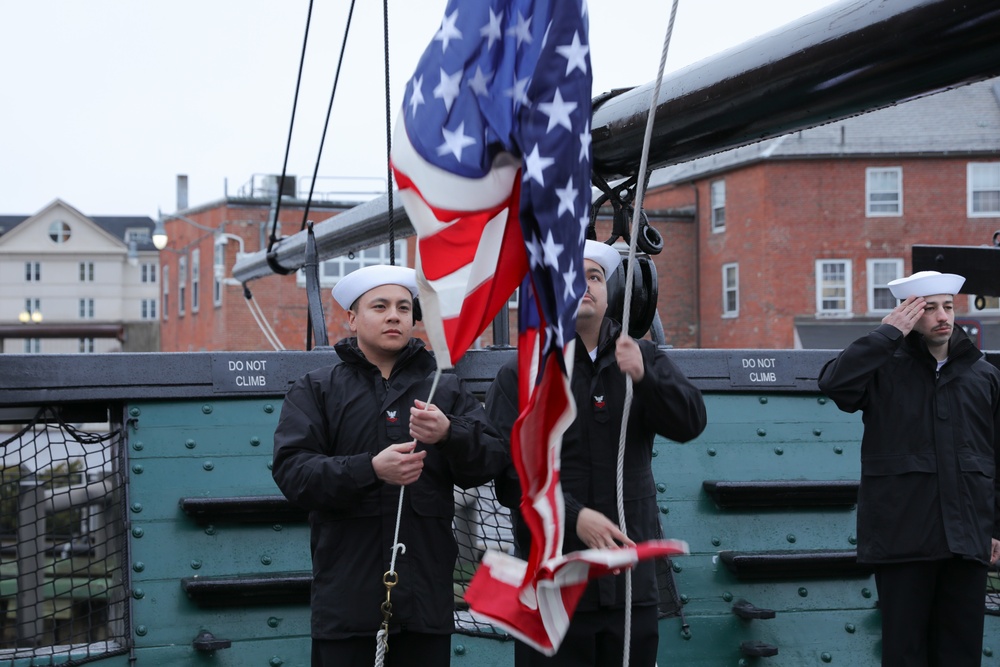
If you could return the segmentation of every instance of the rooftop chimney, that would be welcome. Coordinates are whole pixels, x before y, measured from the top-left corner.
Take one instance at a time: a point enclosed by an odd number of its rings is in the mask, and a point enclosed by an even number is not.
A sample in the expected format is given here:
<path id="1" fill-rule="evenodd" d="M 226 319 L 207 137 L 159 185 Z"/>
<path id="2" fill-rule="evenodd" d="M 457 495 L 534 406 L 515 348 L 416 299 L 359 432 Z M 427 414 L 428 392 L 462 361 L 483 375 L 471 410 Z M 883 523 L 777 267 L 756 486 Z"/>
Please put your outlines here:
<path id="1" fill-rule="evenodd" d="M 177 175 L 177 209 L 179 212 L 188 208 L 188 179 L 187 175 Z"/>

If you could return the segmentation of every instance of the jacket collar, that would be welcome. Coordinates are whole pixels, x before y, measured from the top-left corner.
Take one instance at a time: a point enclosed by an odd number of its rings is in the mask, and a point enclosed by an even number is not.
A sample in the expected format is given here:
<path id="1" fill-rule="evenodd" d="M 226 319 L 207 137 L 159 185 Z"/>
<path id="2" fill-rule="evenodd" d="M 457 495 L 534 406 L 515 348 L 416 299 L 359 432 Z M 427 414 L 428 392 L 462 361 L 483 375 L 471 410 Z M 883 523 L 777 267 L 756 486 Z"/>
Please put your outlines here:
<path id="1" fill-rule="evenodd" d="M 960 326 L 955 325 L 949 343 L 949 362 L 969 356 L 974 360 L 983 356 L 982 352 L 976 348 L 972 341 Z M 936 360 L 930 352 L 927 346 L 923 335 L 916 331 L 912 331 L 904 338 L 904 348 L 916 358 L 932 362 L 936 364 Z"/>
<path id="2" fill-rule="evenodd" d="M 614 349 L 614 345 L 622 329 L 621 325 L 616 321 L 610 318 L 605 317 L 602 322 L 598 340 L 597 355 L 598 360 L 605 355 L 608 349 Z M 585 357 L 589 359 L 589 351 L 585 347 L 581 339 L 577 335 L 576 354 L 577 358 L 581 359 Z"/>
<path id="3" fill-rule="evenodd" d="M 348 337 L 337 342 L 334 347 L 337 354 L 343 362 L 366 369 L 378 369 L 375 365 L 368 360 L 358 346 L 356 337 Z M 411 338 L 406 346 L 400 352 L 394 363 L 392 374 L 403 368 L 422 354 L 429 356 L 423 341 L 418 338 Z"/>

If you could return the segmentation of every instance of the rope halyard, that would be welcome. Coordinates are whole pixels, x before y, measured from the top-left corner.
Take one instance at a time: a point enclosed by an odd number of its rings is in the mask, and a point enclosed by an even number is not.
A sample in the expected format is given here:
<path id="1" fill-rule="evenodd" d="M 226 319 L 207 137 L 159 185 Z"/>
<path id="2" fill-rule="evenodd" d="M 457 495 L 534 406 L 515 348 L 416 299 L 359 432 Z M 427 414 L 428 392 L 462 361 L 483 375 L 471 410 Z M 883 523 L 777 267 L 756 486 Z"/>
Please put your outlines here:
<path id="1" fill-rule="evenodd" d="M 391 590 L 398 582 L 398 574 L 395 570 L 396 559 L 399 554 L 405 553 L 406 549 L 405 544 L 399 542 L 399 535 L 405 486 L 401 486 L 398 501 L 397 512 L 389 570 L 383 576 L 383 582 L 386 588 L 386 598 L 381 607 L 383 619 L 376 637 L 376 653 L 374 667 L 383 667 L 385 655 L 388 651 L 389 621 L 392 615 Z M 425 410 L 430 406 L 442 375 L 442 371 L 439 366 L 435 373 L 429 396 L 426 402 Z"/>
<path id="2" fill-rule="evenodd" d="M 648 158 L 656 106 L 664 73 L 666 60 L 677 10 L 678 0 L 673 0 L 670 17 L 661 54 L 657 78 L 651 97 L 639 167 L 632 225 L 629 242 L 629 250 L 625 288 L 622 328 L 622 335 L 629 335 L 630 308 L 638 232 L 638 223 L 641 219 Z M 623 469 L 627 429 L 633 397 L 633 384 L 631 376 L 626 374 L 626 388 L 620 434 L 616 472 L 617 507 L 620 530 L 627 536 L 623 496 Z M 626 571 L 624 641 L 622 667 L 629 667 L 631 631 L 632 601 L 631 568 Z"/>

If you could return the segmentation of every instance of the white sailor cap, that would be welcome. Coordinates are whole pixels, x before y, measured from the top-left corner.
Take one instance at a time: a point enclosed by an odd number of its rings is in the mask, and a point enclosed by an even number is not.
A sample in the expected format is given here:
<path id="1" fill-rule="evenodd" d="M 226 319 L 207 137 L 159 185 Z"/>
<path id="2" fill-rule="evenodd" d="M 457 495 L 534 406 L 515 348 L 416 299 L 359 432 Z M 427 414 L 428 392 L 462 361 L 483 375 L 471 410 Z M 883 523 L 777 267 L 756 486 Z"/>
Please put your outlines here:
<path id="1" fill-rule="evenodd" d="M 380 286 L 393 284 L 402 286 L 410 292 L 412 297 L 416 298 L 418 294 L 415 269 L 406 267 L 387 265 L 372 265 L 355 270 L 339 280 L 332 290 L 333 298 L 346 310 L 350 309 L 357 299 L 370 290 Z"/>
<path id="2" fill-rule="evenodd" d="M 962 276 L 955 274 L 945 274 L 935 271 L 920 271 L 908 277 L 897 279 L 889 282 L 888 286 L 893 296 L 899 299 L 905 299 L 912 296 L 922 297 L 940 294 L 948 294 L 955 295 L 960 291 L 966 279 Z"/>
<path id="3" fill-rule="evenodd" d="M 592 240 L 586 240 L 584 250 L 584 259 L 588 259 L 596 262 L 603 268 L 606 279 L 611 277 L 621 262 L 621 256 L 618 250 L 604 243 Z"/>

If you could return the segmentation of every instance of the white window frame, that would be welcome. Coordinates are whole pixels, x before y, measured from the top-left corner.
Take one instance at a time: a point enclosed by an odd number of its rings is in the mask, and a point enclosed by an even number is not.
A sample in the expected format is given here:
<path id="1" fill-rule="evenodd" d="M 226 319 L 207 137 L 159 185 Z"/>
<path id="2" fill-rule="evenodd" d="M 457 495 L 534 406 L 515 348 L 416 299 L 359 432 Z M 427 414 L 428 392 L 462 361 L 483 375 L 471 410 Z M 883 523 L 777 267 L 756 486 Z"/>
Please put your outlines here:
<path id="1" fill-rule="evenodd" d="M 41 353 L 41 346 L 39 338 L 28 338 L 24 340 L 24 353 L 29 354 L 36 354 Z"/>
<path id="2" fill-rule="evenodd" d="M 217 242 L 214 246 L 213 273 L 213 305 L 217 308 L 222 306 L 222 286 L 225 273 L 225 244 Z"/>
<path id="3" fill-rule="evenodd" d="M 69 241 L 72 235 L 72 229 L 64 220 L 56 220 L 50 224 L 48 231 L 48 235 L 51 241 L 57 245 L 62 245 Z"/>
<path id="4" fill-rule="evenodd" d="M 875 308 L 875 293 L 877 289 L 888 289 L 887 284 L 875 284 L 876 265 L 883 264 L 893 264 L 896 268 L 894 279 L 903 278 L 904 264 L 903 259 L 897 258 L 870 258 L 866 260 L 867 278 L 867 296 L 868 312 L 874 314 L 884 314 L 890 312 L 899 301 L 894 299 L 893 307 L 886 308 Z"/>
<path id="5" fill-rule="evenodd" d="M 25 311 L 30 315 L 37 313 L 41 314 L 40 298 L 35 298 L 29 297 L 25 299 Z"/>
<path id="6" fill-rule="evenodd" d="M 834 258 L 817 259 L 815 263 L 816 307 L 816 317 L 850 317 L 852 313 L 852 268 L 850 259 Z M 824 308 L 823 303 L 825 299 L 823 294 L 824 286 L 822 278 L 823 274 L 823 266 L 829 264 L 842 264 L 844 268 L 844 308 Z"/>
<path id="7" fill-rule="evenodd" d="M 866 217 L 900 217 L 903 213 L 903 178 L 902 167 L 866 167 L 865 191 Z M 880 175 L 896 174 L 896 188 L 877 187 L 873 181 Z M 875 196 L 894 194 L 896 198 L 894 202 L 890 200 L 872 201 Z M 895 202 L 895 210 L 872 210 L 876 206 L 891 206 Z"/>
<path id="8" fill-rule="evenodd" d="M 990 217 L 1000 217 L 1000 162 L 970 162 L 967 166 L 967 214 L 969 218 Z M 993 192 L 995 189 L 998 193 L 997 208 L 983 211 L 974 211 L 974 195 L 979 192 Z M 987 187 L 974 188 L 977 174 L 981 178 L 986 177 L 990 182 Z"/>
<path id="9" fill-rule="evenodd" d="M 145 284 L 156 284 L 157 265 L 151 262 L 141 263 L 141 282 Z"/>
<path id="10" fill-rule="evenodd" d="M 346 255 L 333 258 L 321 262 L 318 268 L 321 287 L 331 287 L 347 274 L 365 266 L 389 264 L 389 251 L 388 242 L 387 243 L 355 253 L 353 257 Z M 395 263 L 399 266 L 407 266 L 407 245 L 405 240 L 396 240 Z M 295 277 L 298 287 L 305 287 L 305 272 L 300 269 Z"/>
<path id="11" fill-rule="evenodd" d="M 738 263 L 727 263 L 722 265 L 722 317 L 727 318 L 734 318 L 739 316 L 739 267 Z M 729 309 L 729 296 L 734 295 L 735 308 Z M 734 279 L 731 285 L 728 274 L 731 270 Z"/>
<path id="12" fill-rule="evenodd" d="M 95 352 L 95 347 L 94 338 L 79 338 L 78 341 L 78 351 L 82 354 Z"/>
<path id="13" fill-rule="evenodd" d="M 41 268 L 40 270 L 41 263 L 38 261 L 29 261 L 25 262 L 25 274 L 26 282 L 41 282 Z"/>
<path id="14" fill-rule="evenodd" d="M 726 187 L 724 178 L 710 183 L 710 225 L 712 233 L 720 233 L 725 231 L 726 227 Z"/>
<path id="15" fill-rule="evenodd" d="M 156 309 L 156 299 L 142 299 L 140 305 L 140 319 L 145 320 L 154 320 L 157 318 Z"/>
<path id="16" fill-rule="evenodd" d="M 79 310 L 79 319 L 94 319 L 95 315 L 94 298 L 81 298 L 78 300 Z"/>
<path id="17" fill-rule="evenodd" d="M 178 316 L 182 318 L 185 314 L 185 305 L 187 286 L 187 270 L 188 268 L 186 255 L 178 258 Z"/>
<path id="18" fill-rule="evenodd" d="M 195 313 L 199 312 L 200 306 L 200 249 L 193 249 L 191 253 L 191 312 Z"/>
<path id="19" fill-rule="evenodd" d="M 162 266 L 162 306 L 161 311 L 163 320 L 168 321 L 169 303 L 169 269 L 170 269 L 169 265 Z"/>
<path id="20" fill-rule="evenodd" d="M 95 271 L 94 262 L 79 262 L 79 282 L 95 282 Z"/>

